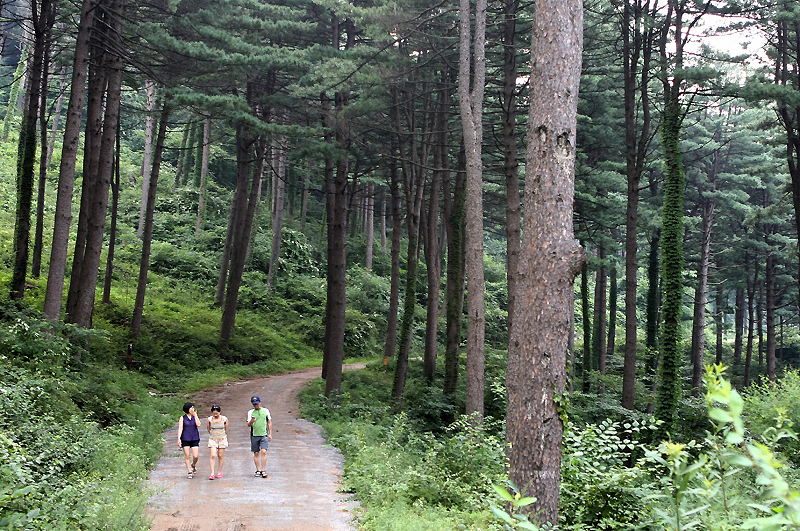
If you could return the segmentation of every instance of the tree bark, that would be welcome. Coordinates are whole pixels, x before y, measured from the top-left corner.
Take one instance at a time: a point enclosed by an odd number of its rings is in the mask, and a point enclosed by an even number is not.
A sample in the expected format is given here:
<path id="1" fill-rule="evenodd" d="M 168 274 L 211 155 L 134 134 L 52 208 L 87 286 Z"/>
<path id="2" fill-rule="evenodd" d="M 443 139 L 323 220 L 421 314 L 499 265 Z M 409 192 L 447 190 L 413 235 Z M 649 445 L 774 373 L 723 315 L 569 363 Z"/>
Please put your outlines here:
<path id="1" fill-rule="evenodd" d="M 119 124 L 118 124 L 116 136 L 116 151 L 115 156 L 114 179 L 111 185 L 112 198 L 111 219 L 111 224 L 109 232 L 109 243 L 106 262 L 106 271 L 104 281 L 104 285 L 102 301 L 105 305 L 111 303 L 111 290 L 113 275 L 113 267 L 115 254 L 117 227 L 117 218 L 119 201 L 120 181 L 121 137 Z"/>
<path id="2" fill-rule="evenodd" d="M 577 106 L 583 42 L 583 8 L 579 0 L 537 0 L 533 18 L 531 93 L 528 121 L 528 144 L 526 170 L 524 238 L 521 250 L 516 322 L 510 343 L 507 376 L 508 403 L 507 424 L 507 439 L 509 443 L 509 478 L 537 500 L 525 509 L 542 521 L 557 525 L 564 410 L 559 405 L 565 386 L 569 331 L 572 322 L 573 281 L 586 262 L 585 253 L 573 236 L 574 173 Z"/>
<path id="3" fill-rule="evenodd" d="M 277 157 L 277 173 L 273 181 L 273 196 L 274 198 L 272 212 L 272 236 L 270 260 L 267 281 L 267 289 L 272 290 L 280 256 L 281 244 L 281 236 L 284 216 L 285 196 L 286 164 L 286 157 L 288 146 L 288 141 L 286 136 L 283 134 L 274 147 L 278 150 Z"/>
<path id="4" fill-rule="evenodd" d="M 207 117 L 204 122 L 202 152 L 200 174 L 200 188 L 198 194 L 198 209 L 195 230 L 197 234 L 202 230 L 205 208 L 205 201 L 207 182 L 209 158 L 210 154 L 210 134 L 211 118 Z"/>
<path id="5" fill-rule="evenodd" d="M 131 331 L 135 340 L 140 337 L 143 315 L 143 311 L 149 266 L 153 227 L 154 210 L 157 193 L 157 186 L 164 147 L 168 121 L 170 110 L 168 102 L 164 102 L 160 115 L 157 136 L 155 143 L 155 150 L 152 156 L 152 171 L 146 172 L 150 175 L 142 236 L 142 250 L 134 309 L 131 324 Z"/>
<path id="6" fill-rule="evenodd" d="M 94 16 L 93 8 L 97 2 L 93 0 L 84 0 L 75 46 L 70 95 L 67 111 L 59 174 L 59 179 L 47 285 L 43 309 L 45 316 L 54 321 L 59 319 L 63 297 L 63 290 L 72 211 L 71 207 L 74 188 L 74 176 L 78 150 L 80 146 L 80 130 L 83 111 L 89 55 L 89 38 Z"/>
<path id="7" fill-rule="evenodd" d="M 40 142 L 39 176 L 38 180 L 36 222 L 31 273 L 34 278 L 39 278 L 41 269 L 43 241 L 45 196 L 49 155 L 48 150 L 47 104 L 49 77 L 51 44 L 50 39 L 52 25 L 48 20 L 45 39 L 45 48 L 42 67 L 41 81 L 40 100 L 38 111 Z M 51 17 L 55 16 L 54 9 L 50 9 Z"/>
<path id="8" fill-rule="evenodd" d="M 477 0 L 473 15 L 470 0 L 460 0 L 459 19 L 459 72 L 458 97 L 466 156 L 465 235 L 465 268 L 467 280 L 467 358 L 465 374 L 466 386 L 466 415 L 475 414 L 481 422 L 484 412 L 485 319 L 484 284 L 484 254 L 482 168 L 483 108 L 486 67 L 485 62 L 486 0 Z M 471 20 L 474 14 L 474 36 L 472 35 Z"/>
<path id="9" fill-rule="evenodd" d="M 108 83 L 98 163 L 96 187 L 93 193 L 88 220 L 86 240 L 74 310 L 69 317 L 69 321 L 83 327 L 89 327 L 94 306 L 98 270 L 103 244 L 110 183 L 113 171 L 115 139 L 120 107 L 123 63 L 120 55 L 112 55 L 108 63 Z M 120 45 L 122 26 L 121 22 L 125 6 L 125 1 L 111 0 L 108 11 L 110 31 L 108 37 L 111 48 L 116 50 Z"/>
<path id="10" fill-rule="evenodd" d="M 704 373 L 704 360 L 707 296 L 708 292 L 708 279 L 710 259 L 711 236 L 715 204 L 713 200 L 704 197 L 701 189 L 702 219 L 702 227 L 700 251 L 697 273 L 697 283 L 695 291 L 693 319 L 690 354 L 693 366 L 692 387 L 692 396 L 700 398 L 702 389 L 702 380 Z"/>
<path id="11" fill-rule="evenodd" d="M 27 103 L 19 140 L 17 183 L 17 195 L 13 253 L 14 263 L 10 287 L 10 295 L 12 299 L 23 299 L 28 266 L 31 214 L 37 143 L 36 133 L 45 63 L 46 48 L 52 7 L 50 0 L 42 0 L 38 14 L 36 3 L 32 3 L 33 38 L 34 36 L 33 51 L 30 66 L 30 77 L 28 85 Z"/>
<path id="12" fill-rule="evenodd" d="M 260 137 L 251 137 L 242 124 L 237 129 L 237 191 L 241 189 L 236 207 L 237 213 L 232 229 L 230 252 L 230 263 L 220 331 L 220 344 L 224 352 L 228 350 L 235 323 L 239 293 L 256 206 L 259 200 L 265 154 L 265 148 Z M 249 182 L 249 196 L 247 191 Z"/>
<path id="13" fill-rule="evenodd" d="M 594 321 L 592 339 L 592 345 L 593 355 L 596 357 L 598 370 L 601 375 L 606 375 L 606 341 L 607 322 L 606 318 L 607 306 L 607 284 L 606 249 L 602 244 L 598 249 L 598 257 L 600 264 L 596 273 L 595 290 Z"/>
<path id="14" fill-rule="evenodd" d="M 156 86 L 155 82 L 151 80 L 145 80 L 145 90 L 147 98 L 145 123 L 144 130 L 144 142 L 143 161 L 141 170 L 142 184 L 142 195 L 140 207 L 140 215 L 137 236 L 141 239 L 143 234 L 151 176 L 153 140 L 155 125 L 155 118 L 153 114 L 155 108 Z"/>

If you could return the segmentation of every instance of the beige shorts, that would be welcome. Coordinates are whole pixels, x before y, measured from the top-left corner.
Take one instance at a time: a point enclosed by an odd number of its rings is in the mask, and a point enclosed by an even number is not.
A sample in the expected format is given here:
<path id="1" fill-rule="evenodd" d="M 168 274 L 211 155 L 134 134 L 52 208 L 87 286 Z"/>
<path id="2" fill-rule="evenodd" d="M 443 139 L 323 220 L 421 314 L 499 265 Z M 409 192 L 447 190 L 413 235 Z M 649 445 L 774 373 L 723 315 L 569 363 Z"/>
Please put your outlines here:
<path id="1" fill-rule="evenodd" d="M 227 437 L 220 439 L 208 439 L 208 448 L 215 448 L 224 449 L 228 447 L 228 442 Z"/>

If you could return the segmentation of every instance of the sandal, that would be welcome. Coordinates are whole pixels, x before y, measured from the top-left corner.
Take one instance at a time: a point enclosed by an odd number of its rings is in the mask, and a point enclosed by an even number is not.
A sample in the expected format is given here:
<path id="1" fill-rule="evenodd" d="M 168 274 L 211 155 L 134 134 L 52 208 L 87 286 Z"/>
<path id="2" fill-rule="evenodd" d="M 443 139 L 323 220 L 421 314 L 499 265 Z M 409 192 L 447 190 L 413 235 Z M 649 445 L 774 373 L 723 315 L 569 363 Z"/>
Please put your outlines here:
<path id="1" fill-rule="evenodd" d="M 221 473 L 220 473 L 216 475 L 216 478 L 219 479 L 223 478 L 223 474 Z"/>
<path id="2" fill-rule="evenodd" d="M 215 479 L 215 475 L 213 473 L 211 474 L 210 474 L 208 478 L 209 480 L 213 480 Z"/>
<path id="3" fill-rule="evenodd" d="M 263 477 L 262 472 L 263 471 L 257 470 L 254 475 L 254 477 Z"/>
<path id="4" fill-rule="evenodd" d="M 188 472 L 187 475 L 187 479 L 193 479 L 194 475 L 192 472 Z"/>
<path id="5" fill-rule="evenodd" d="M 261 477 L 265 479 L 269 479 L 269 475 L 264 471 L 262 471 L 261 476 Z"/>
<path id="6" fill-rule="evenodd" d="M 196 472 L 196 466 L 194 465 L 192 465 L 192 474 L 195 474 Z"/>

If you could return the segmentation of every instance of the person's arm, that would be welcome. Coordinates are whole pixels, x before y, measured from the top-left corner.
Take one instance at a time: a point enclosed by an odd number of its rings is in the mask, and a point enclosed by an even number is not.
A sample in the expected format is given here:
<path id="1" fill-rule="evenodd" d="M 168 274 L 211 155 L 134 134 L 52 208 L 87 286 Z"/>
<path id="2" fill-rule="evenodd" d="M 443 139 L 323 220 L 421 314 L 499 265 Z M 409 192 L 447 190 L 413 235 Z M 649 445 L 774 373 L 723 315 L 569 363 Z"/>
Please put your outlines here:
<path id="1" fill-rule="evenodd" d="M 227 417 L 224 417 L 224 427 L 226 438 L 228 434 L 228 421 Z"/>
<path id="2" fill-rule="evenodd" d="M 197 427 L 200 428 L 201 424 L 201 422 L 195 408 L 192 408 L 191 411 L 195 421 Z"/>
<path id="3" fill-rule="evenodd" d="M 209 417 L 207 420 L 207 432 L 210 433 L 211 429 L 211 421 Z"/>
<path id="4" fill-rule="evenodd" d="M 271 419 L 268 418 L 267 422 L 268 430 L 268 434 L 267 432 L 268 437 L 268 441 L 269 439 L 271 442 L 272 434 L 271 436 L 272 428 L 272 423 Z"/>
<path id="5" fill-rule="evenodd" d="M 251 427 L 255 420 L 255 418 L 252 414 L 253 410 L 249 410 L 251 411 L 248 411 L 247 426 L 250 427 Z"/>
<path id="6" fill-rule="evenodd" d="M 181 437 L 183 429 L 183 416 L 181 416 L 179 420 L 178 434 L 177 439 L 177 443 L 179 447 L 181 444 Z"/>

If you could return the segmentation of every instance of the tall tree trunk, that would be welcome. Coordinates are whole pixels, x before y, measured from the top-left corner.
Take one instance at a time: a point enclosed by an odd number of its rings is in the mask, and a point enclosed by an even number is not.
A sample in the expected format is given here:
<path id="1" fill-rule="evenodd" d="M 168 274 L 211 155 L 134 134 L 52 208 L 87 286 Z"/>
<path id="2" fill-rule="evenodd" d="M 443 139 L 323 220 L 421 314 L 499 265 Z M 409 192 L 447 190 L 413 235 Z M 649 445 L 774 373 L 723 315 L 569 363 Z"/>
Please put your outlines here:
<path id="1" fill-rule="evenodd" d="M 749 386 L 751 379 L 752 356 L 754 343 L 754 329 L 756 317 L 755 304 L 756 286 L 758 283 L 758 269 L 756 261 L 753 277 L 747 276 L 747 306 L 748 312 L 747 327 L 747 343 L 746 347 L 743 386 L 745 387 Z M 749 253 L 745 253 L 745 264 L 752 263 L 749 259 Z"/>
<path id="2" fill-rule="evenodd" d="M 14 299 L 22 299 L 24 295 L 28 264 L 31 214 L 37 143 L 36 133 L 45 63 L 47 40 L 52 17 L 50 0 L 42 0 L 40 6 L 32 3 L 32 15 L 34 44 L 30 68 L 29 90 L 27 96 L 27 105 L 24 116 L 19 142 L 17 177 L 17 195 L 13 253 L 14 265 L 10 287 L 10 296 Z M 35 10 L 40 7 L 40 12 Z"/>
<path id="3" fill-rule="evenodd" d="M 41 81 L 40 102 L 38 113 L 40 141 L 40 153 L 36 216 L 36 223 L 31 273 L 34 278 L 39 278 L 41 269 L 44 225 L 44 210 L 48 163 L 49 156 L 48 151 L 47 102 L 48 92 L 51 44 L 50 39 L 50 28 L 52 24 L 48 23 L 48 27 L 42 69 Z M 51 17 L 55 15 L 54 10 L 50 9 Z"/>
<path id="4" fill-rule="evenodd" d="M 447 402 L 451 409 L 443 414 L 443 421 L 448 424 L 454 421 L 459 368 L 459 347 L 461 340 L 461 330 L 465 281 L 464 253 L 465 179 L 466 175 L 464 154 L 462 149 L 459 158 L 459 165 L 454 183 L 449 172 L 444 175 L 444 220 L 447 227 L 447 273 L 445 291 L 446 338 L 445 353 L 445 373 L 443 385 L 443 393 Z"/>
<path id="5" fill-rule="evenodd" d="M 743 338 L 745 313 L 746 309 L 745 304 L 745 292 L 743 287 L 740 286 L 735 289 L 735 305 L 734 324 L 735 332 L 733 362 L 733 366 L 740 366 L 742 362 Z"/>
<path id="6" fill-rule="evenodd" d="M 477 0 L 473 15 L 470 0 L 460 0 L 459 19 L 459 72 L 458 97 L 466 156 L 465 249 L 465 268 L 467 280 L 467 358 L 465 374 L 466 386 L 466 415 L 476 414 L 481 422 L 484 412 L 485 316 L 484 287 L 484 251 L 482 169 L 483 107 L 486 68 L 485 59 L 485 39 L 487 0 Z M 474 36 L 472 32 L 471 21 L 474 15 Z"/>
<path id="7" fill-rule="evenodd" d="M 99 154 L 96 187 L 93 191 L 87 228 L 86 243 L 84 250 L 78 289 L 73 313 L 68 317 L 71 322 L 83 327 L 90 326 L 94 303 L 99 263 L 102 251 L 110 182 L 113 171 L 115 139 L 120 107 L 123 63 L 120 55 L 114 55 L 109 58 L 107 66 L 108 74 L 108 84 Z M 111 49 L 118 49 L 121 43 L 122 20 L 125 8 L 125 0 L 111 0 L 107 12 L 109 29 L 108 40 Z"/>
<path id="8" fill-rule="evenodd" d="M 703 196 L 703 192 L 701 189 L 702 219 L 702 227 L 700 251 L 697 273 L 697 282 L 695 293 L 690 355 L 693 367 L 692 380 L 692 396 L 699 398 L 701 396 L 702 380 L 704 373 L 705 330 L 706 326 L 706 314 L 710 257 L 711 235 L 715 205 L 714 201 Z"/>
<path id="9" fill-rule="evenodd" d="M 72 211 L 71 207 L 74 188 L 74 176 L 78 150 L 80 146 L 80 130 L 83 111 L 89 55 L 89 39 L 97 0 L 84 0 L 75 44 L 70 95 L 67 112 L 59 174 L 59 180 L 47 283 L 43 312 L 51 320 L 58 321 L 61 308 Z"/>
<path id="10" fill-rule="evenodd" d="M 265 154 L 263 142 L 260 137 L 250 138 L 245 130 L 245 126 L 241 125 L 237 127 L 237 190 L 242 189 L 238 196 L 237 214 L 232 229 L 229 270 L 220 331 L 220 346 L 227 352 L 235 323 L 239 293 L 256 206 L 259 200 Z M 249 182 L 249 196 L 247 191 Z"/>
<path id="11" fill-rule="evenodd" d="M 135 340 L 140 337 L 143 314 L 143 309 L 147 283 L 153 227 L 154 210 L 157 193 L 157 185 L 165 142 L 168 120 L 170 112 L 169 103 L 165 101 L 161 110 L 157 136 L 155 143 L 155 150 L 152 156 L 152 171 L 146 172 L 150 175 L 142 236 L 142 250 L 134 309 L 131 324 L 131 332 Z"/>
<path id="12" fill-rule="evenodd" d="M 143 161 L 141 170 L 142 184 L 142 194 L 140 208 L 140 215 L 137 236 L 141 239 L 143 234 L 151 176 L 152 160 L 153 137 L 155 133 L 155 118 L 153 114 L 155 109 L 156 85 L 154 81 L 150 80 L 146 80 L 144 85 L 147 99 L 145 112 L 146 112 L 144 131 L 144 142 Z"/>
<path id="13" fill-rule="evenodd" d="M 65 64 L 62 68 L 59 76 L 58 95 L 52 117 L 52 121 L 50 131 L 48 138 L 48 145 L 46 159 L 46 167 L 49 168 L 50 166 L 55 145 L 55 139 L 58 132 L 59 124 L 63 106 L 64 95 L 69 83 L 68 72 L 68 68 Z"/>
<path id="14" fill-rule="evenodd" d="M 201 156 L 200 181 L 200 188 L 198 194 L 198 209 L 195 227 L 195 232 L 198 233 L 202 230 L 205 210 L 205 200 L 207 183 L 208 169 L 210 153 L 210 134 L 211 118 L 207 117 L 204 122 L 203 135 L 203 140 Z"/>
<path id="15" fill-rule="evenodd" d="M 618 289 L 617 268 L 617 264 L 615 260 L 611 260 L 609 270 L 609 291 L 608 304 L 609 308 L 608 317 L 608 327 L 606 353 L 613 356 L 615 351 L 616 339 L 616 333 Z"/>
<path id="16" fill-rule="evenodd" d="M 375 199 L 374 195 L 375 191 L 373 182 L 367 185 L 366 210 L 366 218 L 365 222 L 366 234 L 366 248 L 365 269 L 371 272 L 373 265 L 374 235 L 374 215 Z"/>
<path id="17" fill-rule="evenodd" d="M 115 156 L 114 179 L 111 185 L 112 198 L 112 202 L 109 237 L 109 243 L 106 262 L 106 271 L 104 281 L 104 285 L 102 301 L 105 305 L 111 303 L 111 290 L 113 275 L 113 268 L 115 253 L 117 226 L 117 218 L 119 202 L 120 181 L 121 137 L 119 124 L 118 124 L 116 136 L 116 151 Z"/>
<path id="18" fill-rule="evenodd" d="M 767 251 L 765 273 L 765 288 L 766 293 L 765 297 L 766 315 L 766 374 L 769 381 L 774 383 L 776 380 L 776 341 L 775 320 L 776 316 L 775 263 L 775 256 L 772 250 Z M 766 244 L 771 244 L 768 237 Z"/>
<path id="19" fill-rule="evenodd" d="M 581 271 L 581 292 L 582 314 L 583 346 L 583 352 L 582 373 L 583 385 L 582 389 L 584 393 L 588 393 L 591 388 L 590 378 L 592 370 L 594 369 L 593 364 L 591 345 L 592 328 L 591 327 L 591 315 L 589 307 L 588 268 L 588 264 L 586 264 Z"/>
<path id="20" fill-rule="evenodd" d="M 191 127 L 190 123 L 184 127 L 180 149 L 178 153 L 178 159 L 176 165 L 175 179 L 173 184 L 173 188 L 176 189 L 181 185 L 182 174 L 184 170 L 184 162 L 186 157 L 186 153 Z"/>
<path id="21" fill-rule="evenodd" d="M 601 261 L 596 274 L 595 289 L 594 322 L 592 329 L 593 330 L 592 339 L 592 348 L 594 357 L 596 357 L 598 370 L 601 375 L 606 375 L 606 338 L 607 322 L 606 318 L 607 304 L 607 286 L 606 249 L 602 244 L 598 249 L 598 259 Z"/>
<path id="22" fill-rule="evenodd" d="M 646 304 L 646 322 L 645 326 L 646 334 L 645 342 L 647 354 L 645 373 L 645 384 L 650 393 L 646 410 L 649 414 L 653 413 L 655 406 L 653 399 L 657 390 L 657 372 L 660 355 L 658 340 L 660 305 L 660 266 L 659 261 L 660 239 L 660 230 L 656 230 L 649 241 L 648 265 L 648 284 Z"/>
<path id="23" fill-rule="evenodd" d="M 390 201 L 392 230 L 391 237 L 390 258 L 391 264 L 389 305 L 387 319 L 387 333 L 384 345 L 384 365 L 388 364 L 388 358 L 394 356 L 396 347 L 399 311 L 400 248 L 402 224 L 401 209 L 402 201 L 399 170 L 396 160 L 393 156 L 389 163 L 390 183 Z M 392 154 L 397 152 L 396 147 L 392 149 Z"/>
<path id="24" fill-rule="evenodd" d="M 621 404 L 625 409 L 633 410 L 635 401 L 636 362 L 638 345 L 637 333 L 638 245 L 638 212 L 640 183 L 650 140 L 650 127 L 651 123 L 649 81 L 651 75 L 650 67 L 653 39 L 653 25 L 641 23 L 647 16 L 639 2 L 625 0 L 623 4 L 623 17 L 621 22 L 623 54 L 624 102 L 627 192 L 625 246 L 625 345 Z M 641 96 L 638 106 L 636 100 L 637 90 Z M 638 28 L 650 28 L 641 32 Z"/>
<path id="25" fill-rule="evenodd" d="M 585 264 L 586 257 L 573 232 L 574 165 L 578 94 L 583 42 L 583 9 L 579 0 L 537 0 L 533 16 L 531 89 L 526 170 L 524 236 L 521 251 L 517 313 L 509 348 L 507 376 L 507 436 L 510 480 L 536 499 L 526 510 L 544 522 L 557 526 L 563 422 L 558 403 L 565 386 L 569 331 L 572 322 L 574 280 Z"/>
<path id="26" fill-rule="evenodd" d="M 93 21 L 89 68 L 88 75 L 88 98 L 86 116 L 86 126 L 83 155 L 83 175 L 81 191 L 80 208 L 74 246 L 71 275 L 66 305 L 66 320 L 75 315 L 83 263 L 88 231 L 91 206 L 95 190 L 98 188 L 99 164 L 102 138 L 104 98 L 108 91 L 109 70 L 106 64 L 108 60 L 104 46 L 108 25 L 107 0 L 103 0 L 94 7 L 95 15 Z"/>
<path id="27" fill-rule="evenodd" d="M 272 238 L 270 260 L 267 281 L 267 289 L 270 290 L 274 287 L 274 279 L 277 269 L 280 255 L 281 245 L 281 238 L 284 214 L 285 198 L 286 162 L 286 157 L 288 146 L 287 136 L 282 135 L 280 139 L 275 146 L 277 153 L 277 172 L 273 181 L 273 196 L 274 198 L 272 212 Z"/>
<path id="28" fill-rule="evenodd" d="M 715 330 L 716 334 L 715 357 L 715 364 L 721 364 L 723 360 L 724 312 L 724 304 L 725 304 L 722 287 L 718 286 L 716 290 L 715 307 Z"/>
<path id="29" fill-rule="evenodd" d="M 432 384 L 435 376 L 438 351 L 438 332 L 439 310 L 441 278 L 441 263 L 438 238 L 439 233 L 440 191 L 443 178 L 442 174 L 447 171 L 446 166 L 447 153 L 446 132 L 443 136 L 440 132 L 446 129 L 448 115 L 447 111 L 449 98 L 446 90 L 440 90 L 436 106 L 433 137 L 433 172 L 427 214 L 423 222 L 424 232 L 424 247 L 427 275 L 426 335 L 423 368 L 423 374 L 428 384 Z"/>
<path id="30" fill-rule="evenodd" d="M 508 317 L 507 321 L 508 335 L 512 335 L 513 319 L 515 308 L 517 279 L 516 274 L 519 268 L 521 214 L 519 176 L 517 156 L 517 107 L 516 88 L 518 79 L 516 33 L 516 23 L 520 0 L 504 0 L 503 37 L 503 82 L 502 105 L 503 145 L 503 164 L 506 187 L 506 222 L 507 246 L 506 253 L 507 293 L 507 305 Z"/>

